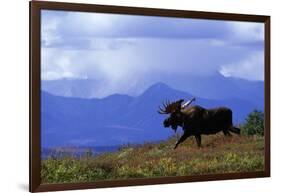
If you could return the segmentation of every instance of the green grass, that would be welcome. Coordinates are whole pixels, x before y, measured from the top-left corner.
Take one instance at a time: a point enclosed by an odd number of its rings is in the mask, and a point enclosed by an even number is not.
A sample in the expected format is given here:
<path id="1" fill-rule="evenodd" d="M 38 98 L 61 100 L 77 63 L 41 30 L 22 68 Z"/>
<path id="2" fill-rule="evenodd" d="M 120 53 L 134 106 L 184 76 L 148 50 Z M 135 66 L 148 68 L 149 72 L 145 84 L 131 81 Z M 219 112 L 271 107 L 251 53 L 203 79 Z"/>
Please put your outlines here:
<path id="1" fill-rule="evenodd" d="M 79 182 L 90 182 L 103 180 L 140 178 L 166 176 L 181 176 L 207 174 L 229 173 L 234 172 L 260 171 L 264 170 L 264 141 L 263 137 L 253 136 L 241 136 L 225 137 L 219 134 L 211 136 L 202 136 L 203 148 L 197 148 L 194 137 L 189 138 L 175 150 L 172 150 L 176 141 L 176 136 L 170 139 L 159 143 L 147 143 L 138 147 L 126 147 L 114 153 L 107 153 L 97 156 L 88 155 L 81 158 L 75 158 L 68 156 L 61 158 L 49 158 L 42 161 L 42 166 L 41 175 L 42 183 L 56 183 Z"/>

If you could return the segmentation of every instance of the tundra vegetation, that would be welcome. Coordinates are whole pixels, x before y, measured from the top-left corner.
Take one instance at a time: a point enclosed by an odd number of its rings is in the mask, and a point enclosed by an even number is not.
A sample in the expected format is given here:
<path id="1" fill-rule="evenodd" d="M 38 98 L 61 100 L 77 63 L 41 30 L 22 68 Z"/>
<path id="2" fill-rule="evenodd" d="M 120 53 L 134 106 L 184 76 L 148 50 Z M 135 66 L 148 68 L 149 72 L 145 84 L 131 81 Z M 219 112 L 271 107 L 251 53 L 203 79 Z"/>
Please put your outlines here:
<path id="1" fill-rule="evenodd" d="M 164 141 L 139 145 L 126 145 L 115 152 L 93 155 L 90 151 L 81 157 L 67 155 L 60 157 L 54 157 L 50 156 L 42 161 L 41 177 L 42 183 L 58 183 L 81 182 L 90 182 L 104 180 L 139 178 L 148 178 L 166 176 L 180 176 L 227 173 L 239 172 L 258 171 L 264 170 L 264 148 L 263 125 L 263 113 L 259 111 L 253 111 L 248 117 L 243 125 L 238 125 L 241 129 L 241 136 L 234 135 L 231 137 L 224 137 L 222 132 L 214 135 L 202 136 L 204 140 L 201 148 L 198 148 L 195 140 L 188 139 L 181 144 L 177 149 L 173 149 L 174 145 L 179 137 L 176 135 Z"/>

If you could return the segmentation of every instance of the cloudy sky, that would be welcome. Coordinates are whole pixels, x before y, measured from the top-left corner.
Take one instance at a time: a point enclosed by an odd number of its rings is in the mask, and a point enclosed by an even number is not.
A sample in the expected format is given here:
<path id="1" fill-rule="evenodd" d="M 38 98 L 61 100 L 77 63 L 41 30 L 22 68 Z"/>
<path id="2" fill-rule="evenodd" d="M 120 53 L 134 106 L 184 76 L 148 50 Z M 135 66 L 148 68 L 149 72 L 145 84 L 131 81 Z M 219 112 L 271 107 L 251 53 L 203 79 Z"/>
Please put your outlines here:
<path id="1" fill-rule="evenodd" d="M 145 16 L 131 16 L 127 15 L 55 11 L 44 10 L 40 13 L 42 17 L 41 26 L 41 63 L 42 67 L 41 76 L 43 80 L 53 80 L 65 78 L 92 79 L 103 82 L 109 88 L 113 88 L 110 92 L 120 92 L 129 87 L 133 87 L 143 81 L 151 83 L 159 81 L 154 78 L 169 73 L 175 77 L 184 75 L 201 76 L 211 76 L 218 73 L 226 77 L 233 77 L 251 80 L 263 80 L 264 76 L 264 27 L 262 23 L 188 19 Z"/>

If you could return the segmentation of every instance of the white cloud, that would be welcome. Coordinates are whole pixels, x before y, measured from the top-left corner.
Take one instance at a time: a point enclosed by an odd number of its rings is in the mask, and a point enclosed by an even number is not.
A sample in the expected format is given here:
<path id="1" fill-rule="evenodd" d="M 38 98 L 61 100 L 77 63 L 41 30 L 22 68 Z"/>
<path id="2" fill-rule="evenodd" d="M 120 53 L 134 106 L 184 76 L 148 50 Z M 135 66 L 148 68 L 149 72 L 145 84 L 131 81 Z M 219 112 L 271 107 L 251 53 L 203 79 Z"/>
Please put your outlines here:
<path id="1" fill-rule="evenodd" d="M 44 10 L 42 12 L 42 32 L 43 42 L 47 42 L 42 46 L 50 46 L 53 42 L 55 47 L 59 43 L 69 44 L 73 42 L 64 42 L 64 39 L 72 38 L 73 39 L 84 37 L 84 38 L 103 37 L 126 38 L 146 37 L 177 38 L 215 38 L 225 36 L 228 30 L 225 26 L 226 22 L 213 20 L 191 19 L 172 18 L 152 16 L 137 16 L 117 14 L 92 13 L 80 12 L 68 12 Z M 59 42 L 51 41 L 55 40 Z"/>
<path id="2" fill-rule="evenodd" d="M 260 51 L 256 51 L 256 52 L 251 53 L 247 58 L 236 63 L 231 63 L 227 65 L 221 66 L 220 71 L 220 73 L 224 75 L 226 77 L 231 77 L 229 76 L 236 77 L 251 80 L 264 80 L 264 53 Z"/>
<path id="3" fill-rule="evenodd" d="M 234 40 L 234 41 L 238 41 L 239 43 L 244 42 L 259 41 L 263 41 L 264 39 L 264 25 L 263 23 L 247 22 L 227 22 L 228 26 L 229 26 L 232 33 L 231 34 L 231 38 L 235 39 Z"/>
<path id="4" fill-rule="evenodd" d="M 190 76 L 188 75 L 208 76 L 216 73 L 222 64 L 236 63 L 240 62 L 241 58 L 246 58 L 250 51 L 246 48 L 237 48 L 220 44 L 211 39 L 177 39 L 155 38 L 139 38 L 131 39 L 125 38 L 124 41 L 129 42 L 124 44 L 116 49 L 110 49 L 109 45 L 114 44 L 119 41 L 123 43 L 123 39 L 107 38 L 97 40 L 103 47 L 103 49 L 91 50 L 52 48 L 42 48 L 42 77 L 43 79 L 76 78 L 89 78 L 102 81 L 105 88 L 99 91 L 99 95 L 106 95 L 113 92 L 124 93 L 142 82 L 149 81 L 161 81 L 161 75 L 169 73 L 172 76 L 183 75 Z M 237 74 L 231 73 L 232 77 Z"/>
<path id="5" fill-rule="evenodd" d="M 60 14 L 58 15 L 53 16 L 52 12 L 47 11 L 42 11 L 41 16 L 42 19 L 41 20 L 42 23 L 41 28 L 41 38 L 42 46 L 49 46 L 57 42 L 58 42 L 62 41 L 61 37 L 59 33 L 57 33 L 57 29 L 59 25 L 60 25 L 62 21 L 64 16 Z M 54 12 L 57 13 L 59 12 Z"/>
<path id="6" fill-rule="evenodd" d="M 263 33 L 263 23 L 233 22 L 209 20 L 180 19 L 170 18 L 135 16 L 126 16 L 122 15 L 73 12 L 42 11 L 42 42 L 41 71 L 42 79 L 79 78 L 89 78 L 103 81 L 105 89 L 98 90 L 100 96 L 115 92 L 124 93 L 139 84 L 151 80 L 155 80 L 163 74 L 169 73 L 173 76 L 182 75 L 190 75 L 207 76 L 218 71 L 225 76 L 230 76 L 253 80 L 261 80 L 263 75 Z"/>

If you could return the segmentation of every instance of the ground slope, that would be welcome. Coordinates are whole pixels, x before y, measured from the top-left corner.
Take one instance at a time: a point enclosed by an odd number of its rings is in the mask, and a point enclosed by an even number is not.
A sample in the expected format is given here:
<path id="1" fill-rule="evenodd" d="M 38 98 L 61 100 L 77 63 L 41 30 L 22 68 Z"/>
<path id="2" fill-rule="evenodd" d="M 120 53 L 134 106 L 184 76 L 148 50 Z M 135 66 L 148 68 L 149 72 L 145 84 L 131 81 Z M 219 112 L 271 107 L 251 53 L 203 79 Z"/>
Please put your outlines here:
<path id="1" fill-rule="evenodd" d="M 78 182 L 90 182 L 102 180 L 138 178 L 169 176 L 182 176 L 208 174 L 213 174 L 237 172 L 258 171 L 264 170 L 264 138 L 255 136 L 251 137 L 241 136 L 226 137 L 220 134 L 212 136 L 203 136 L 203 148 L 196 148 L 195 139 L 190 138 L 173 151 L 173 147 L 177 137 L 174 137 L 166 141 L 155 143 L 149 143 L 137 146 L 129 146 L 122 148 L 118 151 L 113 153 L 107 153 L 97 156 L 92 156 L 90 153 L 79 159 L 69 156 L 61 158 L 50 158 L 42 161 L 42 170 L 41 175 L 42 179 L 42 183 L 55 183 Z"/>

